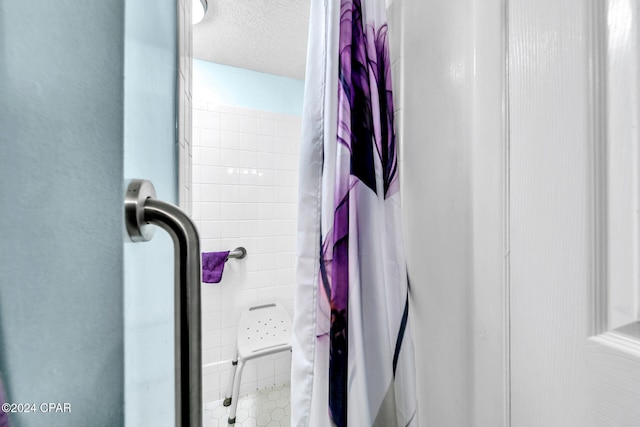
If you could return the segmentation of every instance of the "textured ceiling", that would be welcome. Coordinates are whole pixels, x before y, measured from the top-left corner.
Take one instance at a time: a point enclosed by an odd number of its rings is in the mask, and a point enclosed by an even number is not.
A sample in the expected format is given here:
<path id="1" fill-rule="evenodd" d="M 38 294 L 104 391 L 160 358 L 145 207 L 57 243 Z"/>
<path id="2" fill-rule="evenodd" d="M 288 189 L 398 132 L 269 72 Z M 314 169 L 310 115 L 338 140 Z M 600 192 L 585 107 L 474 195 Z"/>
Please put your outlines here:
<path id="1" fill-rule="evenodd" d="M 208 0 L 208 9 L 204 19 L 193 27 L 193 52 L 194 58 L 242 68 L 304 80 L 306 56 L 310 0 Z"/>

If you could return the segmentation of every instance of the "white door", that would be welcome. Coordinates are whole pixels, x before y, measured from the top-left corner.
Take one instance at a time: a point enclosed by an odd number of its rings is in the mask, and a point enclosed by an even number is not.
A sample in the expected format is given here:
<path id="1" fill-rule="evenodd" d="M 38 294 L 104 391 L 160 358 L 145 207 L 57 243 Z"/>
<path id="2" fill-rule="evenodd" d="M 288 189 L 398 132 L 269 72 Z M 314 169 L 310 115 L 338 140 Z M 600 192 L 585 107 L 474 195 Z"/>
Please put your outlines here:
<path id="1" fill-rule="evenodd" d="M 510 334 L 510 420 L 513 427 L 640 426 L 640 145 L 638 127 L 640 93 L 639 42 L 640 1 L 632 0 L 587 1 L 515 0 L 508 1 L 509 103 L 509 154 Z"/>

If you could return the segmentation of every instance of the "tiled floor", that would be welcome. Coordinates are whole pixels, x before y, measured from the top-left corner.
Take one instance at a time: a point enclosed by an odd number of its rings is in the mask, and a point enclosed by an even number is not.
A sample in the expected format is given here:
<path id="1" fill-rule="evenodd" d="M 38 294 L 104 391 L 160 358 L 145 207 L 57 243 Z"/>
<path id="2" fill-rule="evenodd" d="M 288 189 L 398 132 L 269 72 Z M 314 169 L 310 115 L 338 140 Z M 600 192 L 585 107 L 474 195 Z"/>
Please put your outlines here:
<path id="1" fill-rule="evenodd" d="M 239 396 L 239 402 L 236 417 L 236 427 L 290 427 L 291 422 L 290 419 L 291 410 L 290 401 L 290 384 L 278 385 Z M 221 400 L 214 402 L 206 403 L 203 413 L 203 427 L 226 427 L 228 418 L 229 407 L 224 407 Z"/>

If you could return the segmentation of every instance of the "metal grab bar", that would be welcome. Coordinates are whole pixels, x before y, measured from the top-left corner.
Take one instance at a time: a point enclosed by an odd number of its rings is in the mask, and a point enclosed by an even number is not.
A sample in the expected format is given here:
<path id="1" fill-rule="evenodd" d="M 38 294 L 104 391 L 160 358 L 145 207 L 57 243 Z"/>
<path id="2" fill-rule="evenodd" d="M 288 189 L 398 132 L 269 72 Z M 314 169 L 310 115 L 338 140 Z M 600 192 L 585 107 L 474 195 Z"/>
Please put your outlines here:
<path id="1" fill-rule="evenodd" d="M 228 258 L 242 259 L 246 257 L 247 253 L 246 249 L 243 247 L 238 247 L 228 253 Z"/>
<path id="2" fill-rule="evenodd" d="M 174 327 L 175 339 L 175 414 L 177 427 L 202 427 L 201 354 L 201 317 L 200 294 L 201 277 L 200 268 L 200 246 L 198 232 L 192 220 L 176 206 L 155 199 L 155 190 L 150 181 L 135 179 L 129 183 L 125 198 L 125 225 L 132 241 L 146 241 L 151 239 L 154 231 L 146 224 L 154 224 L 166 230 L 171 236 L 174 243 L 175 275 L 175 323 Z"/>

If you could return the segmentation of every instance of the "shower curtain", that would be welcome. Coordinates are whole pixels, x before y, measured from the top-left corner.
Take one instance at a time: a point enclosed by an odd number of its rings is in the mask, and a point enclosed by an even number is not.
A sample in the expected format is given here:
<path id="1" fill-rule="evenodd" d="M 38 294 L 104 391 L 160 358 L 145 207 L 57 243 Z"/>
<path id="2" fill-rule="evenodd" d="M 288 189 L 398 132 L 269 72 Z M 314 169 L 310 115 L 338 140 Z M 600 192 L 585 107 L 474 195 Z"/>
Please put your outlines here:
<path id="1" fill-rule="evenodd" d="M 409 291 L 403 248 L 397 158 L 385 0 L 312 0 L 300 166 L 297 281 L 295 297 L 292 371 L 292 426 L 319 427 L 418 426 L 413 343 L 408 319 Z"/>

